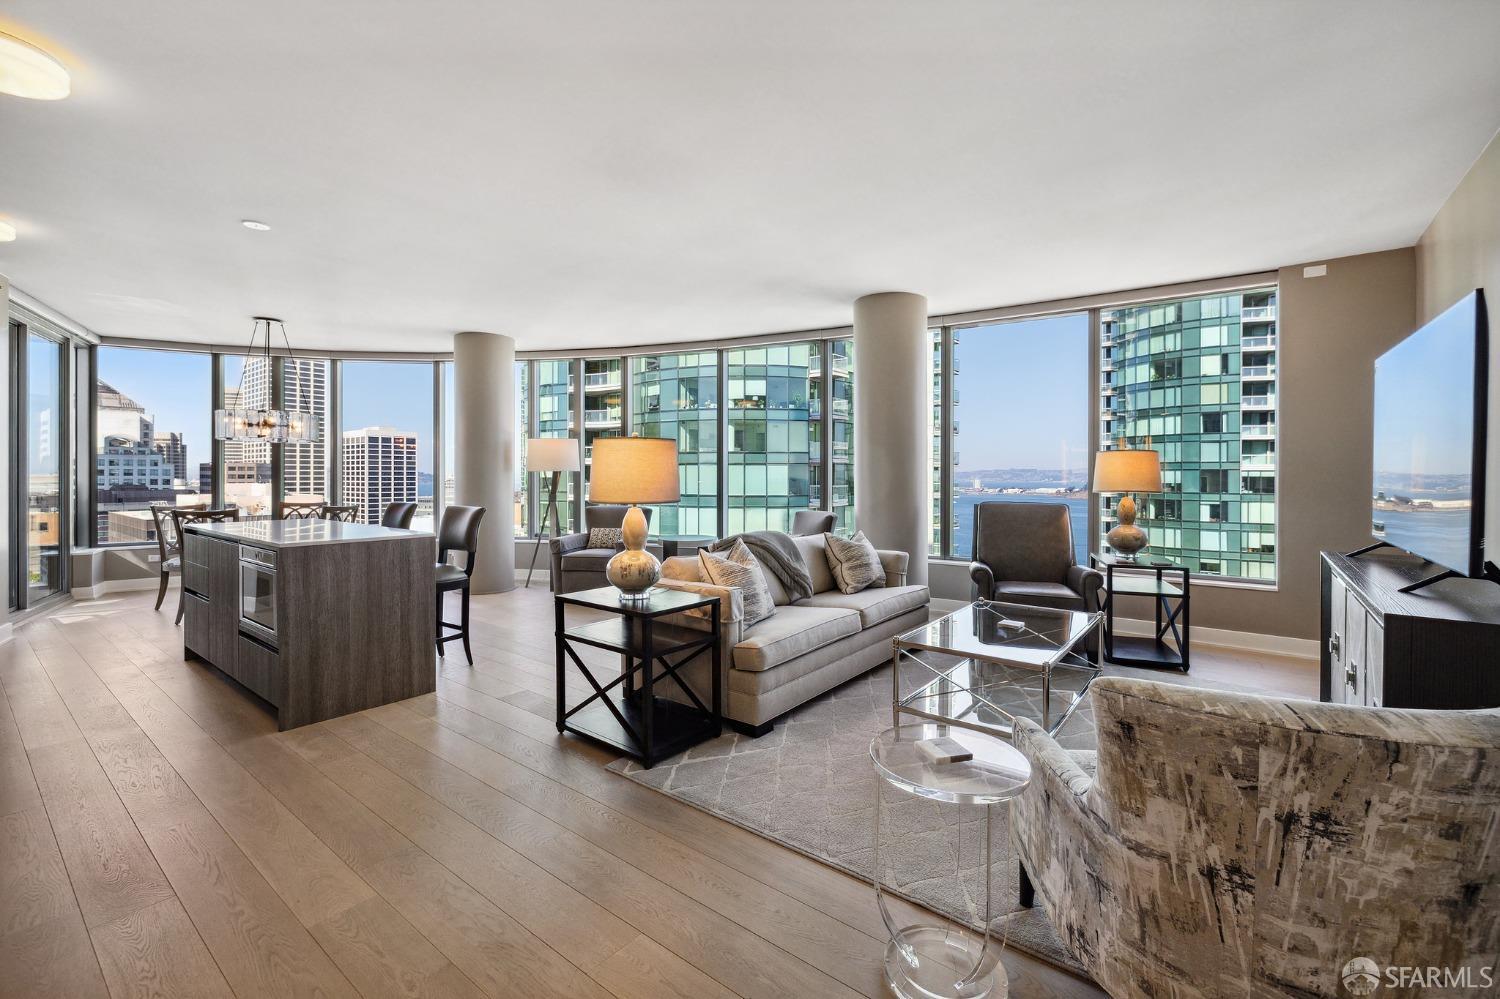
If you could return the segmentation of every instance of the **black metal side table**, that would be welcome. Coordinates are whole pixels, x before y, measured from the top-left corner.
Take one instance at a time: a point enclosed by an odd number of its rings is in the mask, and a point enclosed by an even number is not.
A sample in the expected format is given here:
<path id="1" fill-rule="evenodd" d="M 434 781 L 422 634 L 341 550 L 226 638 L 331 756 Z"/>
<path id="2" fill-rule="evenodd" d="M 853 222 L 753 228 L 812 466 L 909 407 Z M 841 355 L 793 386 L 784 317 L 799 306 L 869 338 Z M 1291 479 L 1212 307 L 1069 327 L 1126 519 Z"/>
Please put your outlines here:
<path id="1" fill-rule="evenodd" d="M 1161 669 L 1179 669 L 1186 674 L 1190 666 L 1190 570 L 1184 565 L 1150 559 L 1126 560 L 1114 555 L 1090 554 L 1090 565 L 1105 572 L 1101 611 L 1105 612 L 1103 658 L 1110 663 Z M 1115 625 L 1116 602 L 1119 596 L 1140 596 L 1150 598 L 1154 605 L 1155 637 L 1117 636 Z"/>
<path id="2" fill-rule="evenodd" d="M 722 730 L 721 703 L 720 600 L 714 597 L 657 587 L 644 601 L 623 601 L 614 586 L 555 595 L 556 697 L 558 732 L 570 731 L 638 758 L 646 768 L 701 741 L 718 736 Z M 706 648 L 712 652 L 711 707 L 703 702 L 678 673 L 679 668 Z M 621 654 L 623 667 L 620 675 L 601 685 L 574 647 L 587 646 Z M 565 677 L 569 659 L 595 692 L 571 708 L 567 704 Z M 700 608 L 709 608 L 710 628 L 707 632 L 659 621 L 660 617 Z M 613 617 L 568 628 L 564 610 L 570 605 L 606 611 Z M 687 696 L 688 704 L 657 695 L 655 687 L 669 679 Z"/>

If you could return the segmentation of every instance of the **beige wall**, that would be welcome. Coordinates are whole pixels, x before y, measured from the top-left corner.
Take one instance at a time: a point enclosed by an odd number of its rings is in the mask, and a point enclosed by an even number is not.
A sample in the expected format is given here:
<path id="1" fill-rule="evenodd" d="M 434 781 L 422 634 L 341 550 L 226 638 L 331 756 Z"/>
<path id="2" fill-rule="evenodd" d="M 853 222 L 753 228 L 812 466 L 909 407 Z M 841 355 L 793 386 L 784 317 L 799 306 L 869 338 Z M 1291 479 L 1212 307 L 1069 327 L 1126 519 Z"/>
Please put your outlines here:
<path id="1" fill-rule="evenodd" d="M 1492 545 L 1500 543 L 1500 428 L 1500 364 L 1500 271 L 1500 136 L 1492 141 L 1433 220 L 1416 245 L 1417 318 L 1420 324 L 1429 320 L 1475 288 L 1485 288 L 1490 327 L 1489 420 L 1485 521 L 1492 544 L 1486 548 L 1486 559 L 1500 562 Z"/>

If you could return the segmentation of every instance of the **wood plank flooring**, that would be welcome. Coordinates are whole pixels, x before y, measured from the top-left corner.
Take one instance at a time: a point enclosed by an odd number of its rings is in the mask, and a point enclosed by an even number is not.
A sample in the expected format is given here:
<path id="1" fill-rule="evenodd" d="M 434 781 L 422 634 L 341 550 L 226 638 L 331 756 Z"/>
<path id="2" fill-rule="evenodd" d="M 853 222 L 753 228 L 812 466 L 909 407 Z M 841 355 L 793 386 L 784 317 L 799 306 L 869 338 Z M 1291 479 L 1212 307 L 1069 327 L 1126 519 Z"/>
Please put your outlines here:
<path id="1" fill-rule="evenodd" d="M 554 731 L 551 598 L 537 587 L 473 600 L 475 666 L 467 666 L 456 644 L 437 668 L 437 693 L 285 733 L 248 695 L 211 669 L 182 659 L 182 632 L 172 624 L 173 596 L 155 613 L 148 593 L 69 603 L 23 624 L 0 650 L 0 996 L 228 996 L 689 997 L 884 996 L 880 970 L 885 934 L 867 884 L 603 770 L 611 753 Z M 1316 696 L 1315 663 L 1195 648 L 1195 674 L 1302 696 Z M 1017 994 L 1048 997 L 1102 996 L 1092 985 L 1013 951 L 1004 960 Z M 602 652 L 590 660 L 607 674 L 614 666 Z"/>

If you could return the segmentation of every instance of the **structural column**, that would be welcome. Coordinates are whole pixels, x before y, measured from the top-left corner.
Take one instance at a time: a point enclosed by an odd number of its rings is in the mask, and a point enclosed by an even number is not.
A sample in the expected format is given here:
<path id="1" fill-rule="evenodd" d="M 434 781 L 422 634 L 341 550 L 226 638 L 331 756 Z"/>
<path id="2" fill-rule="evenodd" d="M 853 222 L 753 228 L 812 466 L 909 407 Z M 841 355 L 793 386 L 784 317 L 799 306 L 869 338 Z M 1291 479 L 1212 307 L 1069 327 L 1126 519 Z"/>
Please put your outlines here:
<path id="1" fill-rule="evenodd" d="M 931 396 L 931 346 L 928 338 L 927 301 L 923 295 L 899 292 L 865 295 L 854 304 L 854 371 L 855 522 L 877 548 L 910 552 L 909 582 L 928 583 L 928 551 L 932 518 L 930 487 L 932 462 L 930 422 Z"/>
<path id="2" fill-rule="evenodd" d="M 514 470 L 516 466 L 515 340 L 507 336 L 478 332 L 456 333 L 454 340 L 455 446 L 455 504 L 485 507 L 487 511 L 481 526 L 476 566 L 471 586 L 473 593 L 505 592 L 515 587 L 515 530 Z"/>

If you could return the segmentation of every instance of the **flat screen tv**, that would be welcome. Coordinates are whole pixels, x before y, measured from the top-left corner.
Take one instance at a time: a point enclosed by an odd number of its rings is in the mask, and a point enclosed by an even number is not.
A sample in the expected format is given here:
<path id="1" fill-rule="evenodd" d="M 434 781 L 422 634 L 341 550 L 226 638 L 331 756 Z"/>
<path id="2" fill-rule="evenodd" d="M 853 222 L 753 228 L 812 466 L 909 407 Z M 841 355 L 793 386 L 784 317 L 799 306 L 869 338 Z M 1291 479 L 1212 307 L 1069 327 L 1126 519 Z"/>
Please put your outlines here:
<path id="1" fill-rule="evenodd" d="M 1488 337 L 1483 291 L 1475 290 L 1381 356 L 1375 363 L 1372 507 L 1372 529 L 1375 539 L 1413 553 L 1450 570 L 1476 577 L 1483 575 L 1484 504 Z"/>

